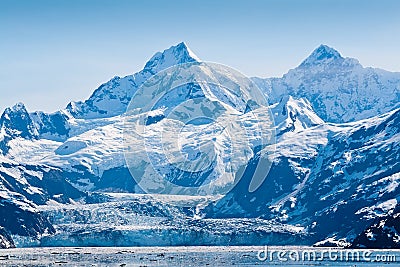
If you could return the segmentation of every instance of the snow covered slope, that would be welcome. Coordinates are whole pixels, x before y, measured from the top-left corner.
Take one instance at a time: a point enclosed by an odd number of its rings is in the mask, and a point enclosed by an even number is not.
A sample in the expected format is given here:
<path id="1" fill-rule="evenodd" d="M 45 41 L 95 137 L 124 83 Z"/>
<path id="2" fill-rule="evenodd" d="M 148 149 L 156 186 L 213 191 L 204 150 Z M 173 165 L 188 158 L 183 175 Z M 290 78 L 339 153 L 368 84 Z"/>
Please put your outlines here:
<path id="1" fill-rule="evenodd" d="M 279 103 L 274 104 L 270 106 L 273 116 L 276 129 L 276 134 L 279 139 L 284 133 L 289 132 L 299 132 L 313 126 L 320 125 L 324 123 L 324 122 L 314 111 L 311 106 L 310 102 L 306 99 L 300 99 L 296 100 L 291 96 L 286 96 L 281 99 Z"/>
<path id="2" fill-rule="evenodd" d="M 305 98 L 310 101 L 315 112 L 324 120 L 330 122 L 349 122 L 367 118 L 382 114 L 389 111 L 398 106 L 400 99 L 400 73 L 390 72 L 384 70 L 372 68 L 365 68 L 355 59 L 342 57 L 339 52 L 325 45 L 321 45 L 306 59 L 297 67 L 291 70 L 280 78 L 270 78 L 266 79 L 252 78 L 265 92 L 268 96 L 271 103 L 279 102 L 281 98 L 290 95 L 296 98 Z"/>
<path id="3" fill-rule="evenodd" d="M 341 124 L 325 124 L 312 127 L 299 132 L 287 133 L 277 145 L 277 152 L 273 155 L 262 151 L 254 157 L 253 162 L 273 162 L 271 170 L 268 174 L 263 185 L 253 193 L 247 191 L 249 179 L 242 179 L 234 189 L 220 201 L 208 207 L 208 214 L 212 217 L 253 217 L 274 218 L 286 223 L 305 226 L 316 242 L 328 238 L 344 238 L 351 242 L 375 219 L 392 213 L 396 206 L 400 193 L 399 181 L 400 165 L 400 108 L 384 115 L 353 123 Z M 252 177 L 254 163 L 250 162 L 246 171 Z"/>

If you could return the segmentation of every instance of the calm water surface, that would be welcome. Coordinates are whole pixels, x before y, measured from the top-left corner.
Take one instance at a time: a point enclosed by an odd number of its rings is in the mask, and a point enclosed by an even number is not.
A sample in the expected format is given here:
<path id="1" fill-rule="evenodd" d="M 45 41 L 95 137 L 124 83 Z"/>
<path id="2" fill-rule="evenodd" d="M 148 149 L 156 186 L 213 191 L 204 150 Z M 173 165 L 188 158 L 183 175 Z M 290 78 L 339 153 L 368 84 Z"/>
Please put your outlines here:
<path id="1" fill-rule="evenodd" d="M 400 266 L 400 250 L 352 250 L 332 248 L 319 248 L 290 246 L 280 247 L 273 246 L 269 247 L 258 246 L 215 247 L 205 246 L 203 247 L 124 247 L 98 248 L 94 247 L 76 248 L 55 247 L 49 248 L 23 248 L 0 250 L 0 266 L 186 266 L 287 266 L 386 266 Z"/>

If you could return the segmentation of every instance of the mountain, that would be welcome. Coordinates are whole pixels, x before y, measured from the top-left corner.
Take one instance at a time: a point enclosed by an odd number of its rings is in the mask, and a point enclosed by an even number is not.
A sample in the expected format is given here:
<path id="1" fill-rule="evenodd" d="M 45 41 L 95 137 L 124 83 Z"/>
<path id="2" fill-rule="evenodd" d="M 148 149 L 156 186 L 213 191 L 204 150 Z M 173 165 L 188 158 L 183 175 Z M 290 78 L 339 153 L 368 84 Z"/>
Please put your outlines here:
<path id="1" fill-rule="evenodd" d="M 142 83 L 155 74 L 161 71 L 177 64 L 200 61 L 197 57 L 187 46 L 183 41 L 176 46 L 172 46 L 161 53 L 159 52 L 154 55 L 145 65 L 142 71 L 122 78 L 117 76 L 106 83 L 103 84 L 97 89 L 93 93 L 89 98 L 83 102 L 72 102 L 68 104 L 67 111 L 76 118 L 86 119 L 101 118 L 105 118 L 120 115 L 125 112 L 132 97 L 136 91 L 142 84 Z"/>
<path id="2" fill-rule="evenodd" d="M 8 153 L 9 147 L 9 143 L 13 138 L 20 137 L 27 139 L 38 139 L 39 134 L 34 124 L 25 107 L 22 103 L 18 103 L 12 107 L 5 110 L 0 118 L 0 151 L 4 154 Z"/>
<path id="3" fill-rule="evenodd" d="M 75 246 L 123 245 L 252 244 L 262 241 L 271 244 L 325 244 L 343 239 L 357 246 L 394 246 L 396 239 L 383 239 L 398 219 L 399 140 L 400 109 L 395 107 L 399 102 L 399 74 L 363 67 L 355 59 L 345 58 L 332 48 L 322 45 L 297 67 L 280 78 L 253 79 L 268 97 L 270 103 L 264 102 L 264 97 L 239 90 L 248 80 L 237 73 L 202 63 L 183 42 L 154 55 L 139 72 L 122 78 L 116 77 L 101 86 L 85 101 L 71 102 L 65 109 L 49 114 L 40 111 L 29 113 L 22 103 L 6 109 L 0 120 L 0 246 L 68 245 Z M 185 73 L 186 67 L 167 69 L 179 63 L 194 63 L 195 72 Z M 166 83 L 168 77 L 190 77 L 187 83 Z M 170 194 L 162 198 L 142 193 L 161 189 Z M 181 187 L 170 188 L 153 177 L 159 177 Z M 369 244 L 371 233 L 382 241 L 378 244 Z M 199 184 L 216 186 L 198 190 Z M 141 181 L 154 182 L 145 185 Z M 222 189 L 216 192 L 209 188 Z"/>
<path id="4" fill-rule="evenodd" d="M 326 45 L 321 45 L 313 51 L 311 55 L 300 64 L 300 67 L 309 67 L 321 65 L 337 64 L 339 60 L 343 62 L 344 58 L 341 56 L 339 52 L 332 48 Z M 356 60 L 354 60 L 354 64 L 358 64 Z"/>
<path id="5" fill-rule="evenodd" d="M 365 68 L 355 59 L 342 57 L 338 51 L 325 45 L 321 45 L 316 49 L 297 67 L 291 70 L 280 78 L 269 78 L 265 79 L 257 78 L 252 78 L 268 97 L 271 103 L 279 102 L 282 97 L 289 95 L 295 98 L 305 98 L 310 101 L 313 109 L 324 121 L 338 123 L 355 121 L 379 115 L 389 111 L 396 107 L 400 101 L 400 73 L 390 72 L 384 70 L 372 68 Z"/>
<path id="6" fill-rule="evenodd" d="M 28 139 L 36 139 L 40 136 L 34 124 L 25 107 L 22 103 L 18 103 L 12 107 L 6 109 L 0 118 L 1 132 L 5 135 L 11 138 L 16 137 L 20 137 Z"/>
<path id="7" fill-rule="evenodd" d="M 222 199 L 207 208 L 208 216 L 213 218 L 230 217 L 261 217 L 267 219 L 276 219 L 282 222 L 306 228 L 310 234 L 310 239 L 319 242 L 330 239 L 344 239 L 351 242 L 375 220 L 382 216 L 391 215 L 396 206 L 400 192 L 398 185 L 400 170 L 400 153 L 398 144 L 400 136 L 400 108 L 387 114 L 355 123 L 339 124 L 323 124 L 308 128 L 296 133 L 286 133 L 282 141 L 277 143 L 277 152 L 272 155 L 267 149 L 258 153 L 248 164 L 244 177 L 233 190 Z M 272 161 L 272 166 L 262 186 L 254 192 L 247 191 L 256 164 L 264 164 Z"/>
<path id="8" fill-rule="evenodd" d="M 51 223 L 38 210 L 37 205 L 44 205 L 50 200 L 66 203 L 73 199 L 77 199 L 86 197 L 85 193 L 79 191 L 68 183 L 60 170 L 48 166 L 32 165 L 26 163 L 23 165 L 3 158 L 0 162 L 0 225 L 3 227 L 1 235 L 10 243 L 5 242 L 3 246 L 8 247 L 13 246 L 16 242 L 9 238 L 11 235 L 26 236 L 32 238 L 32 242 L 43 235 L 50 234 L 54 234 L 55 230 Z"/>

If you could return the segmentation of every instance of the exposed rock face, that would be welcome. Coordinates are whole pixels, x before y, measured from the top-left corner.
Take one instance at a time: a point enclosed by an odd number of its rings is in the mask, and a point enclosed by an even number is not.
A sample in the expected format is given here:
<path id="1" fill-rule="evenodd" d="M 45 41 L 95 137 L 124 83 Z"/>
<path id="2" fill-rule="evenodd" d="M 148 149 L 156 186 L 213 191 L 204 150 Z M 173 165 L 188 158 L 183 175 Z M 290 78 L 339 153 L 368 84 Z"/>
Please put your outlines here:
<path id="1" fill-rule="evenodd" d="M 0 248 L 4 249 L 5 248 L 15 248 L 15 246 L 13 241 L 11 237 L 7 231 L 2 227 L 0 227 Z"/>
<path id="2" fill-rule="evenodd" d="M 397 205 L 397 208 L 389 215 L 384 216 L 380 218 L 375 219 L 375 221 L 361 233 L 356 237 L 351 247 L 358 248 L 365 248 L 388 249 L 400 249 L 400 205 Z"/>

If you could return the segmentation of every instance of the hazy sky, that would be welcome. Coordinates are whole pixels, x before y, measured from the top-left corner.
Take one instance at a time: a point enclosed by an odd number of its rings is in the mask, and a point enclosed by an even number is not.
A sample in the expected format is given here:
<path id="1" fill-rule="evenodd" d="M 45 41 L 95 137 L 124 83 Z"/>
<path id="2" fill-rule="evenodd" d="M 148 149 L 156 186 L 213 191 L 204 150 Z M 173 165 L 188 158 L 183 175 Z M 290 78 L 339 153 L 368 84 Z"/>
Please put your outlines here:
<path id="1" fill-rule="evenodd" d="M 235 68 L 247 75 L 264 77 L 279 76 L 296 66 L 320 44 L 326 44 L 335 48 L 343 55 L 357 58 L 365 66 L 372 66 L 400 72 L 400 1 L 379 0 L 375 1 L 365 0 L 354 1 L 348 0 L 291 0 L 261 1 L 209 0 L 192 1 L 154 0 L 141 1 L 101 0 L 38 0 L 32 1 L 0 0 L 0 110 L 17 102 L 24 102 L 30 111 L 37 110 L 53 111 L 65 107 L 69 101 L 86 99 L 99 85 L 116 75 L 122 76 L 139 71 L 153 54 L 183 41 L 203 60 L 222 63 Z"/>

